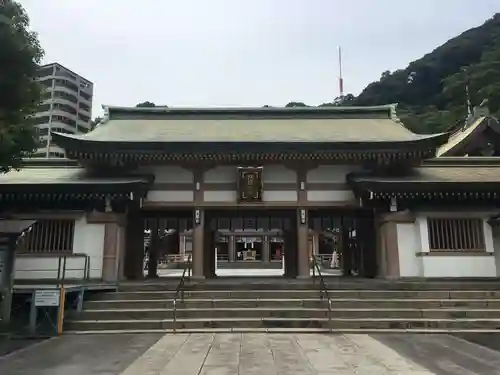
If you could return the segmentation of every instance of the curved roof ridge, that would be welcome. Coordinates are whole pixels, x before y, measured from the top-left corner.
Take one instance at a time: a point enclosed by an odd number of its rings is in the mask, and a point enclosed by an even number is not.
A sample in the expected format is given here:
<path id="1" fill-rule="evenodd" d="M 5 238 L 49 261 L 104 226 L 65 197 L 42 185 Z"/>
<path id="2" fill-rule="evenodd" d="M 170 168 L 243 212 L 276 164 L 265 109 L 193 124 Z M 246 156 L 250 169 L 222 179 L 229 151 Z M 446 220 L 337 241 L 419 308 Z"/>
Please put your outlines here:
<path id="1" fill-rule="evenodd" d="M 481 116 L 476 119 L 473 123 L 466 127 L 463 126 L 455 131 L 454 133 L 451 133 L 448 142 L 440 146 L 437 151 L 437 156 L 443 156 L 447 153 L 451 151 L 458 146 L 468 138 L 468 136 L 475 132 L 475 130 L 489 117 Z"/>
<path id="2" fill-rule="evenodd" d="M 387 104 L 389 105 L 371 106 L 350 106 L 300 107 L 221 107 L 169 107 L 165 106 L 161 107 L 134 107 L 102 105 L 108 118 L 112 118 L 113 112 L 130 113 L 142 113 L 146 114 L 150 113 L 179 114 L 222 114 L 239 113 L 244 114 L 259 113 L 263 114 L 270 113 L 277 114 L 282 113 L 286 114 L 303 113 L 350 113 L 354 114 L 387 113 L 387 117 L 391 118 L 393 112 L 396 104 Z"/>
<path id="3" fill-rule="evenodd" d="M 394 103 L 394 104 L 387 105 L 390 109 L 390 116 L 393 121 L 406 130 L 411 133 L 415 134 L 407 127 L 406 127 L 397 114 L 397 109 L 398 103 Z M 448 133 L 446 132 L 443 132 L 439 133 L 434 133 L 420 134 L 423 136 L 443 136 Z"/>

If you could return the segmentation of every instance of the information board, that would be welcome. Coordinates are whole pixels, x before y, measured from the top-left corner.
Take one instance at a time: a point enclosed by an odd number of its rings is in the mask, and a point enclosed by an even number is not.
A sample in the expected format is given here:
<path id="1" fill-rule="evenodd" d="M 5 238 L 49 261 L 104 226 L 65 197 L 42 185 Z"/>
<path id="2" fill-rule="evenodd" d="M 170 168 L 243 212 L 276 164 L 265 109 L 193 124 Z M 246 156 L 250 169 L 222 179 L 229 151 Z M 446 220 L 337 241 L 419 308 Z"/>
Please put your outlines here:
<path id="1" fill-rule="evenodd" d="M 36 290 L 35 292 L 34 303 L 36 307 L 51 307 L 49 306 L 55 307 L 59 306 L 60 300 L 60 291 L 58 290 Z"/>

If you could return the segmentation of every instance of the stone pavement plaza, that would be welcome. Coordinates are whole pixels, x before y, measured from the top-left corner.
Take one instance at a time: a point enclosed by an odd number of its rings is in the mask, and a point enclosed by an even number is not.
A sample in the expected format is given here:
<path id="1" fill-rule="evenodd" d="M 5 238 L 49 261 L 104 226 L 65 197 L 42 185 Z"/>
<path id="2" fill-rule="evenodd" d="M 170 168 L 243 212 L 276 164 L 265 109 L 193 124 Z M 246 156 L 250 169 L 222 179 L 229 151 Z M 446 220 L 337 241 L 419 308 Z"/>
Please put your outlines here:
<path id="1" fill-rule="evenodd" d="M 215 334 L 143 334 L 69 335 L 49 340 L 13 354 L 0 358 L 0 374 L 17 375 L 23 374 L 36 375 L 221 375 L 368 375 L 487 375 L 500 374 L 500 353 L 449 335 L 368 334 L 298 334 L 219 333 Z"/>

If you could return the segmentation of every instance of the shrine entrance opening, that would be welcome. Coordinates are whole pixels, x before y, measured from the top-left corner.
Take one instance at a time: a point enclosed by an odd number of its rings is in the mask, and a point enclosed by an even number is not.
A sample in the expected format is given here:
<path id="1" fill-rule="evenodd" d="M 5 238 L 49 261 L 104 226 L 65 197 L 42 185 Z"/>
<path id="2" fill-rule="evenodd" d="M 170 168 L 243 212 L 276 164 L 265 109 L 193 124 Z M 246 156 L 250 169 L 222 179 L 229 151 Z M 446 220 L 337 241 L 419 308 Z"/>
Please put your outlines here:
<path id="1" fill-rule="evenodd" d="M 377 272 L 376 253 L 376 237 L 372 210 L 359 209 L 355 210 L 322 209 L 309 211 L 309 226 L 311 242 L 311 253 L 321 260 L 321 265 L 326 275 L 371 277 L 375 277 Z"/>
<path id="2" fill-rule="evenodd" d="M 145 276 L 152 278 L 153 277 L 178 276 L 184 268 L 192 252 L 193 244 L 192 236 L 193 224 L 193 214 L 192 210 L 181 210 L 169 211 L 164 210 L 160 211 L 147 211 L 143 212 L 144 242 L 143 255 L 144 253 L 143 267 Z"/>
<path id="3" fill-rule="evenodd" d="M 277 276 L 296 277 L 298 256 L 297 249 L 297 223 L 295 210 L 271 210 L 230 209 L 226 210 L 205 210 L 205 242 L 203 250 L 204 256 L 204 274 L 206 278 L 218 276 Z"/>

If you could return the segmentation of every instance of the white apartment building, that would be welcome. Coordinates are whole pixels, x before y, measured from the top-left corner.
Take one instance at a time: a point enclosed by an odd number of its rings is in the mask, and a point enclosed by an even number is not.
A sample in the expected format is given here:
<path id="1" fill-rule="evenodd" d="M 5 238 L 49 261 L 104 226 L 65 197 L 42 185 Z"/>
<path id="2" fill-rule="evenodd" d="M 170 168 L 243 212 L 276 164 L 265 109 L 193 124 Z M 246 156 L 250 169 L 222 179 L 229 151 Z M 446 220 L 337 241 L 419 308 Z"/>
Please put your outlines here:
<path id="1" fill-rule="evenodd" d="M 79 134 L 89 132 L 91 125 L 91 116 L 93 93 L 93 83 L 75 73 L 58 63 L 51 63 L 39 67 L 38 78 L 41 83 L 46 89 L 48 97 L 42 104 L 39 111 L 35 116 L 35 123 L 40 136 L 41 146 L 33 156 L 36 157 L 64 157 L 64 150 L 52 143 L 50 131 L 54 131 L 73 134 Z"/>

